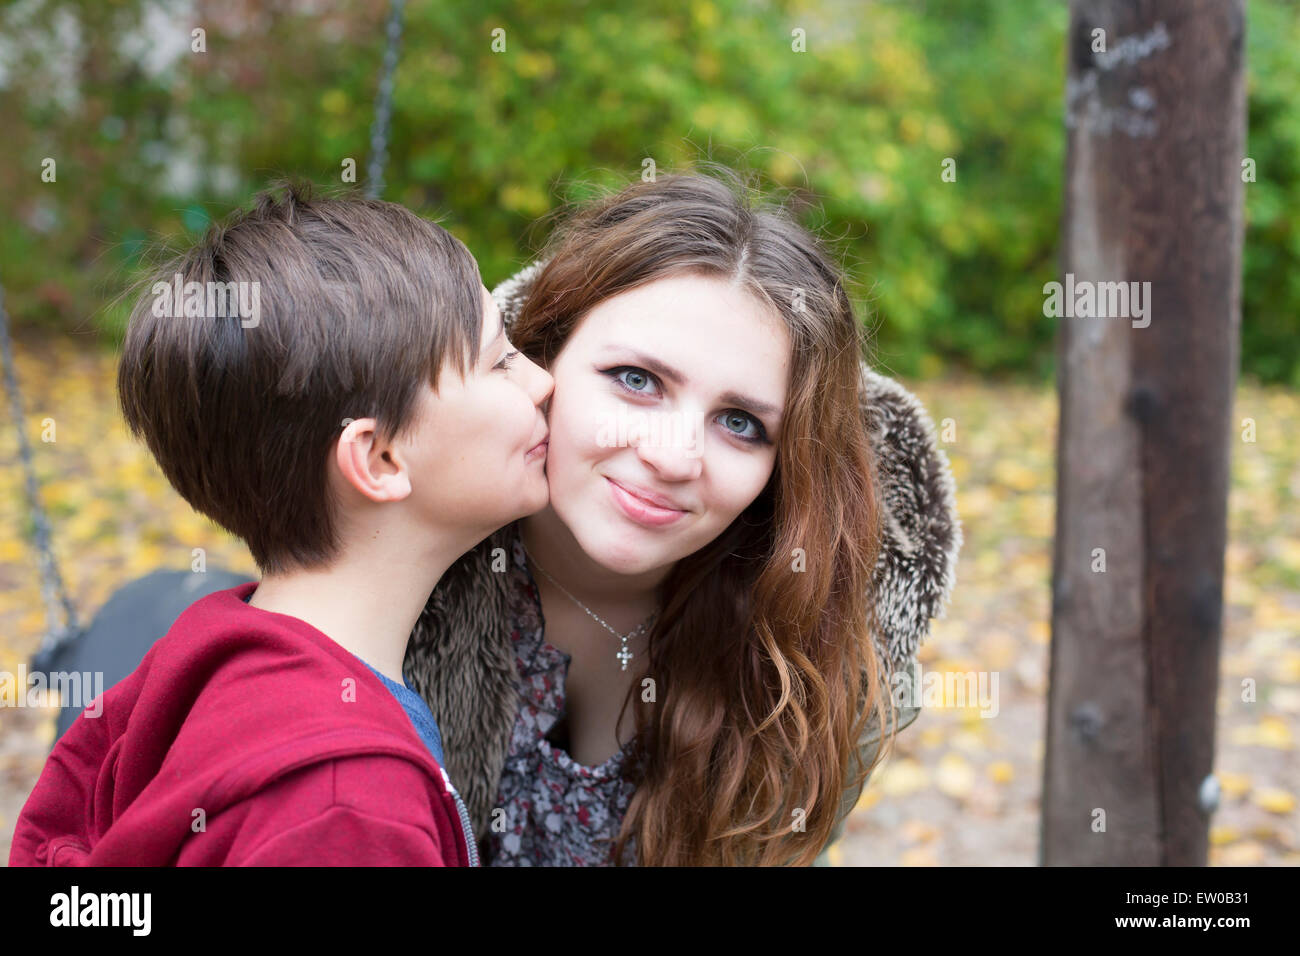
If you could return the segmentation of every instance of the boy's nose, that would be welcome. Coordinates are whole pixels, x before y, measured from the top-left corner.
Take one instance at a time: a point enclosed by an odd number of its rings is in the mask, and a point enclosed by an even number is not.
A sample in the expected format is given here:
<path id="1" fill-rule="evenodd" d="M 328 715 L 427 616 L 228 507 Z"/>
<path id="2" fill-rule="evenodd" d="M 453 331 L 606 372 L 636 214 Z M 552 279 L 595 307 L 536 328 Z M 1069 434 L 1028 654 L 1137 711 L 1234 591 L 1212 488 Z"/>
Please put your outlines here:
<path id="1" fill-rule="evenodd" d="M 527 360 L 530 372 L 530 389 L 529 393 L 536 405 L 540 406 L 547 401 L 553 392 L 554 386 L 554 379 L 545 369 L 530 360 Z"/>

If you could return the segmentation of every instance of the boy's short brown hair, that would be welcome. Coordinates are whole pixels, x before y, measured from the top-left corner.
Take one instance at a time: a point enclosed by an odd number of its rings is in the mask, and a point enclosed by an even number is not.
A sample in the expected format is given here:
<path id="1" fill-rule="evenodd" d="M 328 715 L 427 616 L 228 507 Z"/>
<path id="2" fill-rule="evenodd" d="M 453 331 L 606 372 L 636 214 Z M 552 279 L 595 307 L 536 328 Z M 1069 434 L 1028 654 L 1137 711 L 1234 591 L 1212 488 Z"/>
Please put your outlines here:
<path id="1" fill-rule="evenodd" d="M 384 436 L 398 435 L 410 424 L 423 383 L 436 387 L 446 361 L 464 377 L 478 360 L 482 330 L 481 282 L 476 262 L 464 245 L 439 226 L 398 205 L 349 195 L 314 199 L 309 186 L 291 184 L 259 194 L 251 208 L 213 226 L 199 243 L 159 271 L 131 314 L 118 373 L 118 392 L 125 419 L 134 434 L 143 438 L 172 485 L 193 507 L 245 541 L 263 573 L 325 564 L 337 553 L 337 527 L 327 479 L 327 460 L 347 419 L 375 417 Z M 240 292 L 257 314 L 233 307 Z M 184 291 L 183 305 L 172 292 Z"/>

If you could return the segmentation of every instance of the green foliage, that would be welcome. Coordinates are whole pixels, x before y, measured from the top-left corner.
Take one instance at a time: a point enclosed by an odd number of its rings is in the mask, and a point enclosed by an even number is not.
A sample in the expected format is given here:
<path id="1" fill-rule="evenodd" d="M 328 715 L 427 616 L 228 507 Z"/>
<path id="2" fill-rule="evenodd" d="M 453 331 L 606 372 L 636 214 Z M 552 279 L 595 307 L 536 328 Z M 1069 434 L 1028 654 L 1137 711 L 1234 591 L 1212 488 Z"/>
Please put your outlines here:
<path id="1" fill-rule="evenodd" d="M 1246 185 L 1246 233 L 1242 283 L 1242 368 L 1267 382 L 1286 382 L 1300 388 L 1300 220 L 1300 68 L 1300 11 L 1296 4 L 1270 0 L 1251 0 L 1248 9 L 1248 99 L 1247 156 L 1255 161 L 1257 181 Z"/>
<path id="2" fill-rule="evenodd" d="M 1066 5 L 1061 0 L 877 2 L 706 0 L 623 10 L 585 2 L 408 2 L 384 195 L 438 219 L 471 247 L 489 286 L 512 273 L 545 239 L 549 213 L 594 188 L 631 181 L 651 158 L 661 173 L 706 157 L 752 170 L 829 239 L 862 297 L 882 368 L 914 377 L 957 366 L 985 374 L 1045 376 L 1053 369 L 1056 324 L 1042 315 L 1042 285 L 1057 275 L 1063 169 Z M 311 15 L 243 0 L 207 17 L 207 53 L 192 53 L 184 4 L 138 0 L 23 0 L 0 15 L 0 123 L 9 133 L 0 178 L 0 258 L 11 311 L 19 322 L 68 328 L 121 327 L 122 306 L 104 307 L 126 282 L 150 239 L 192 235 L 281 174 L 338 184 L 347 157 L 364 179 L 387 4 L 334 3 Z M 1259 181 L 1247 185 L 1247 236 L 1243 283 L 1243 369 L 1265 380 L 1300 384 L 1300 342 L 1293 317 L 1300 311 L 1300 109 L 1300 74 L 1292 66 L 1300 41 L 1300 15 L 1289 0 L 1249 0 L 1250 155 Z M 58 183 L 40 182 L 41 159 L 58 159 Z M 181 49 L 161 70 L 148 62 L 170 42 Z M 80 39 L 64 55 L 51 43 L 71 32 Z M 944 159 L 955 159 L 956 183 L 940 179 Z M 804 30 L 807 53 L 792 52 L 794 30 Z M 504 29 L 505 52 L 493 51 L 493 29 Z"/>

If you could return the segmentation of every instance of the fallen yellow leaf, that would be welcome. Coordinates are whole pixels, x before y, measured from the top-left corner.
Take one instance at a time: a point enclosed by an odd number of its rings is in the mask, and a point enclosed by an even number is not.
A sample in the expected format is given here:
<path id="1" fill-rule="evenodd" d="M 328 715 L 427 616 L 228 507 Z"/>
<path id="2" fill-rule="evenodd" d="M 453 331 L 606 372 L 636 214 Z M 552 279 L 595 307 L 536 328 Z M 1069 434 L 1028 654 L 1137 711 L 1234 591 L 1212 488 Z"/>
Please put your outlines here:
<path id="1" fill-rule="evenodd" d="M 1250 778 L 1242 773 L 1222 772 L 1215 775 L 1222 791 L 1227 796 L 1233 798 L 1241 796 L 1248 792 L 1251 788 Z"/>
<path id="2" fill-rule="evenodd" d="M 973 787 L 975 779 L 975 772 L 971 764 L 959 754 L 950 751 L 942 757 L 936 769 L 935 782 L 938 789 L 946 795 L 960 799 L 969 795 Z"/>
<path id="3" fill-rule="evenodd" d="M 996 783 L 1005 785 L 1011 782 L 1014 777 L 1014 769 L 1012 764 L 1007 761 L 996 761 L 988 766 L 987 771 L 989 777 Z"/>
<path id="4" fill-rule="evenodd" d="M 1241 833 L 1235 827 L 1214 825 L 1210 827 L 1209 836 L 1209 841 L 1212 846 L 1222 846 L 1230 844 L 1240 839 Z"/>
<path id="5" fill-rule="evenodd" d="M 911 867 L 932 867 L 940 865 L 928 847 L 909 849 L 903 852 L 900 858 L 900 865 Z"/>
<path id="6" fill-rule="evenodd" d="M 1036 620 L 1030 624 L 1029 633 L 1030 638 L 1034 643 L 1042 645 L 1048 644 L 1050 640 L 1050 625 L 1048 621 L 1044 620 Z"/>
<path id="7" fill-rule="evenodd" d="M 939 835 L 939 830 L 935 827 L 920 820 L 913 819 L 904 822 L 902 829 L 904 835 L 909 841 L 917 843 L 929 843 Z"/>
<path id="8" fill-rule="evenodd" d="M 1050 487 L 1051 475 L 1026 467 L 1018 462 L 1008 459 L 1001 459 L 994 465 L 993 476 L 996 482 L 1018 491 L 1027 491 Z"/>
<path id="9" fill-rule="evenodd" d="M 1264 788 L 1255 792 L 1252 799 L 1254 803 L 1269 812 L 1279 814 L 1289 814 L 1295 810 L 1296 802 L 1294 795 L 1287 791 L 1279 788 Z"/>
<path id="10" fill-rule="evenodd" d="M 1246 866 L 1257 865 L 1263 862 L 1265 856 L 1263 848 L 1257 843 L 1249 841 L 1244 841 L 1219 849 L 1216 864 L 1226 866 Z"/>
<path id="11" fill-rule="evenodd" d="M 1289 725 L 1281 718 L 1269 715 L 1261 720 L 1258 729 L 1258 741 L 1259 745 L 1276 749 L 1293 750 L 1294 743 Z"/>
<path id="12" fill-rule="evenodd" d="M 930 780 L 928 771 L 917 761 L 907 758 L 889 764 L 881 775 L 878 786 L 881 792 L 890 796 L 905 796 L 922 789 L 929 785 Z"/>
<path id="13" fill-rule="evenodd" d="M 939 745 L 944 742 L 945 733 L 944 729 L 937 727 L 926 727 L 921 733 L 918 739 L 922 748 L 931 748 Z"/>
<path id="14" fill-rule="evenodd" d="M 882 798 L 881 790 L 869 784 L 860 797 L 854 808 L 854 813 L 866 811 L 877 804 Z"/>

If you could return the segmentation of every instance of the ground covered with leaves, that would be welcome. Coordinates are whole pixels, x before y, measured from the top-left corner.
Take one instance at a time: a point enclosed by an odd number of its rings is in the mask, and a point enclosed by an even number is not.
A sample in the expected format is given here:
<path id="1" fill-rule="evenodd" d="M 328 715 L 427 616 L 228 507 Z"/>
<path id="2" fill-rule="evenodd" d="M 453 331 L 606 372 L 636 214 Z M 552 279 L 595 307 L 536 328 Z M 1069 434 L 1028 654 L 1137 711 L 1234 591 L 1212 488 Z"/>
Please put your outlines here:
<path id="1" fill-rule="evenodd" d="M 976 708 L 929 708 L 899 736 L 893 753 L 877 772 L 830 856 L 837 865 L 1033 865 L 1037 862 L 1048 668 L 1051 554 L 1055 483 L 1056 399 L 1052 389 L 937 380 L 913 385 L 937 423 L 951 418 L 955 431 L 943 445 L 953 466 L 965 538 L 953 601 L 920 651 L 924 671 L 998 671 L 999 713 L 985 720 Z M 1300 784 L 1294 741 L 1300 727 L 1300 501 L 1300 397 L 1290 392 L 1242 385 L 1232 420 L 1255 419 L 1257 440 L 1233 443 L 1225 615 L 1215 770 L 1223 795 L 1211 828 L 1212 865 L 1300 864 L 1295 791 Z M 88 619 L 119 586 L 156 568 L 190 569 L 195 548 L 203 548 L 208 567 L 254 573 L 245 548 L 189 509 L 172 491 L 144 449 L 126 434 L 114 397 L 114 356 L 87 343 L 83 348 L 61 341 L 19 343 L 19 372 L 44 500 L 54 521 L 56 551 L 78 609 Z M 45 625 L 14 429 L 7 413 L 0 434 L 0 672 L 17 674 L 40 644 Z M 0 711 L 0 860 L 6 860 L 14 822 L 42 768 L 54 732 L 54 708 L 2 707 Z M 1241 702 L 1242 678 L 1256 680 L 1257 701 Z"/>

